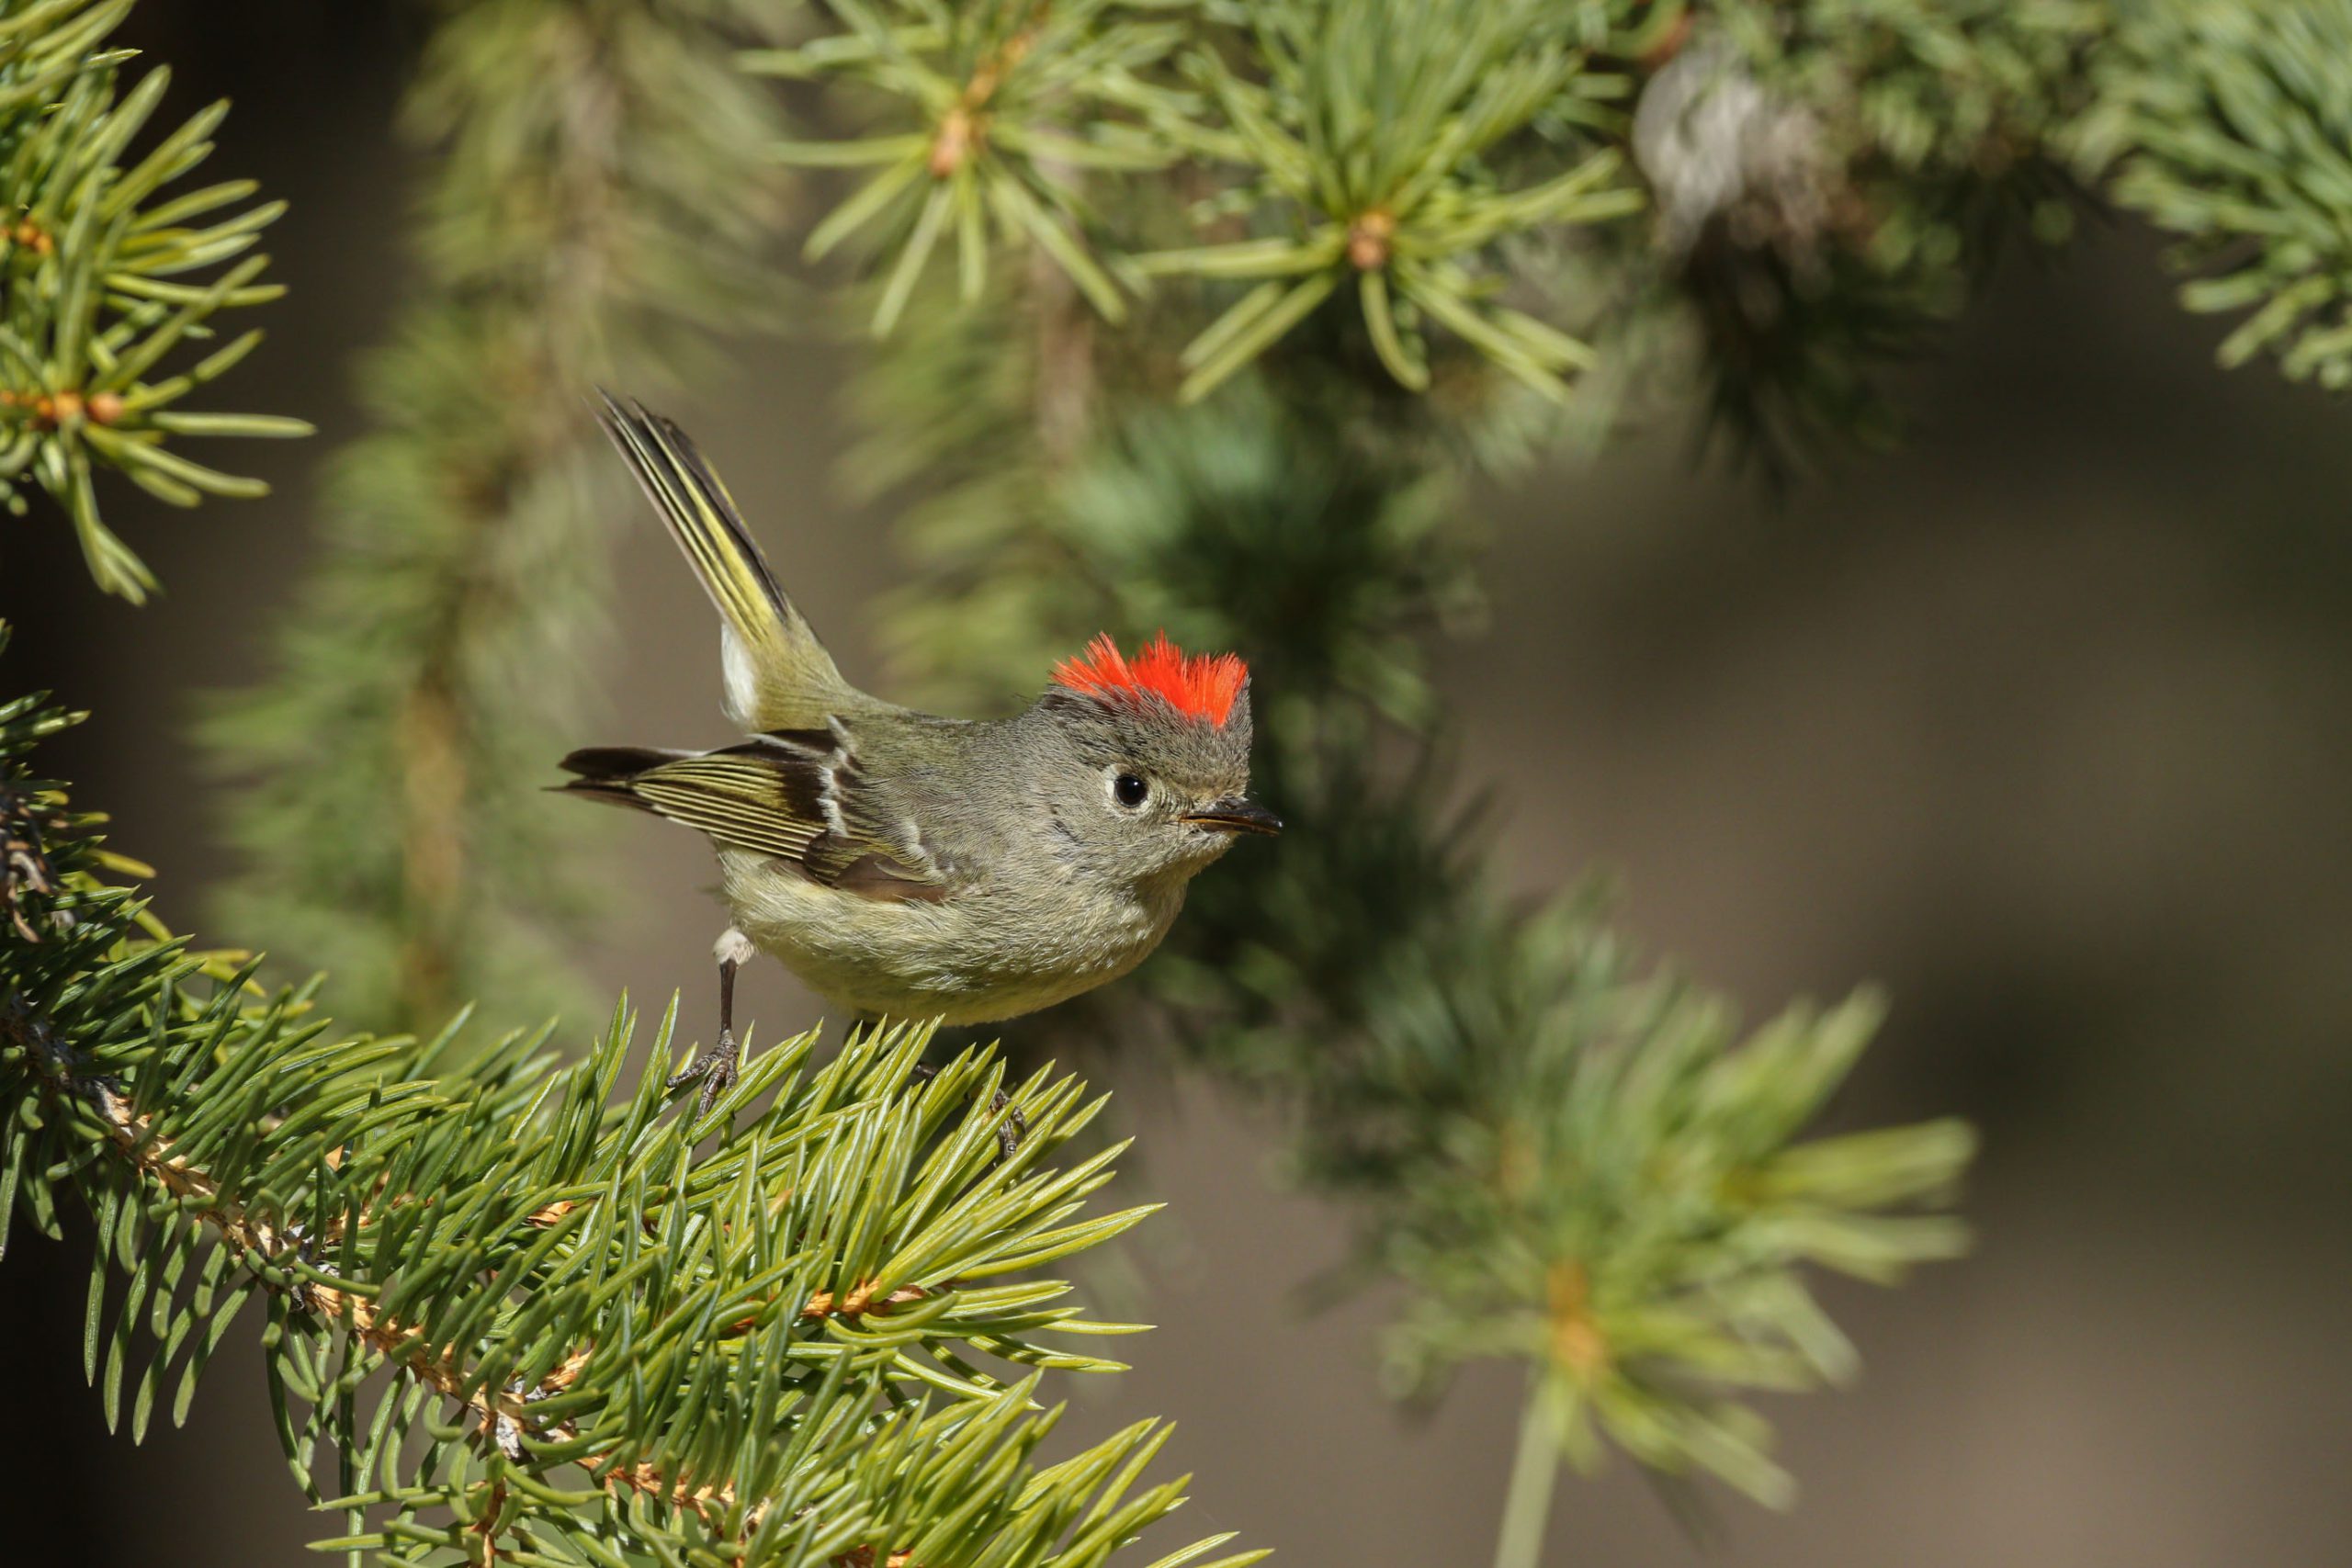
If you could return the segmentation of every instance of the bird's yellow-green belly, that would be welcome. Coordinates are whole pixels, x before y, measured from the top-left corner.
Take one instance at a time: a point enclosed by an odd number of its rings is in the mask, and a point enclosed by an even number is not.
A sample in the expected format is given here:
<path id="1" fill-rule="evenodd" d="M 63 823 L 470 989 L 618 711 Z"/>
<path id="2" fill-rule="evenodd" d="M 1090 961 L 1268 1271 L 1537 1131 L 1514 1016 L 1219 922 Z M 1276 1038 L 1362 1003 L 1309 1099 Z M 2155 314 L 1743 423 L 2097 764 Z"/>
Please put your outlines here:
<path id="1" fill-rule="evenodd" d="M 879 900 L 841 892 L 777 868 L 763 856 L 730 850 L 720 854 L 727 898 L 739 931 L 782 962 L 833 1007 L 854 1014 L 973 1024 L 1000 1021 L 1056 1004 L 1129 972 L 1158 945 L 1181 907 L 1182 886 L 1130 896 L 1028 899 L 1025 904 L 974 892 L 936 902 Z"/>

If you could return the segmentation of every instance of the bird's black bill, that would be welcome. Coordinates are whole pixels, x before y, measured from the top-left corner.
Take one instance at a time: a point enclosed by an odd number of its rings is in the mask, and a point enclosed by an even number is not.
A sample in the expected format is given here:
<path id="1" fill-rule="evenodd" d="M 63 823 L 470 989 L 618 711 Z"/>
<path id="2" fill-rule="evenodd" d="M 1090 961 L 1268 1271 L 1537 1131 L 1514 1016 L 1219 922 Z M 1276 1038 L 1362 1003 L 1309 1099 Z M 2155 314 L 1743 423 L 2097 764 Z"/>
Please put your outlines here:
<path id="1" fill-rule="evenodd" d="M 1244 799 L 1217 801 L 1206 809 L 1183 815 L 1180 819 L 1185 823 L 1229 831 L 1273 835 L 1281 831 L 1283 824 L 1278 816 L 1260 806 Z"/>

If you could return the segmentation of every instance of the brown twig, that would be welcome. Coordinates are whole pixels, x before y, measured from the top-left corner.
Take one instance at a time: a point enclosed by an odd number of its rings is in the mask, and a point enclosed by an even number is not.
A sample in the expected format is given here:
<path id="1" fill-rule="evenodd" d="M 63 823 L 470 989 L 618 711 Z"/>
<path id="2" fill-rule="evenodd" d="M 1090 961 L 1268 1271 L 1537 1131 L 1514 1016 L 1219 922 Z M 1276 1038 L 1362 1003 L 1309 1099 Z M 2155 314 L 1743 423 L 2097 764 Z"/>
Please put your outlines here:
<path id="1" fill-rule="evenodd" d="M 935 178 L 944 179 L 953 175 L 985 141 L 989 106 L 1007 73 L 1029 52 L 1045 20 L 1043 7 L 1037 18 L 1015 33 L 978 64 L 958 97 L 941 118 L 927 160 L 928 172 Z"/>

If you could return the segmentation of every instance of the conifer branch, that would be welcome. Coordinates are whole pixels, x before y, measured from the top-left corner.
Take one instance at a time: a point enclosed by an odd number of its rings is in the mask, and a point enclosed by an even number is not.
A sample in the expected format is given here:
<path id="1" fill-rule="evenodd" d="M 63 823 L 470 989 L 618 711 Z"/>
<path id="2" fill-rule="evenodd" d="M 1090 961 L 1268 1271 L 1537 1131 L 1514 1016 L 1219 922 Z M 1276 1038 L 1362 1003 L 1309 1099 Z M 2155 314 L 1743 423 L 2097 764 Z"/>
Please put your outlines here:
<path id="1" fill-rule="evenodd" d="M 31 698 L 0 706 L 0 777 L 13 826 L 40 816 L 42 849 L 9 859 L 8 893 L 35 936 L 0 932 L 0 1253 L 16 1210 L 55 1236 L 67 1192 L 87 1203 L 98 1230 L 85 1350 L 109 1418 L 142 1435 L 177 1374 L 172 1418 L 185 1419 L 198 1375 L 247 1303 L 265 1303 L 271 1391 L 288 1461 L 316 1506 L 345 1516 L 333 1549 L 389 1561 L 616 1564 L 627 1553 L 696 1562 L 1094 1566 L 1181 1504 L 1183 1482 L 1144 1478 L 1168 1430 L 1142 1422 L 1050 1465 L 1030 1457 L 1061 1414 L 1038 1403 L 1052 1377 L 1119 1369 L 1052 1338 L 1134 1331 L 1085 1317 L 1038 1269 L 1117 1235 L 1150 1211 L 1086 1213 L 1118 1149 L 1057 1169 L 1046 1162 L 1102 1109 L 1074 1077 L 1037 1072 L 989 1109 L 1004 1074 L 989 1051 L 965 1052 L 927 1084 L 910 1077 L 928 1032 L 904 1029 L 857 1039 L 820 1066 L 811 1034 L 770 1047 L 707 1117 L 664 1095 L 672 1020 L 664 1018 L 637 1087 L 618 1095 L 634 1023 L 625 1003 L 587 1058 L 557 1068 L 536 1036 L 508 1036 L 460 1067 L 462 1020 L 435 1040 L 332 1035 L 316 988 L 263 993 L 250 974 L 145 932 L 132 891 L 102 880 L 95 819 L 69 812 L 60 786 L 29 775 L 28 747 L 66 720 Z M 1018 1112 L 1030 1129 L 1017 1154 L 1000 1158 L 998 1123 Z M 1213 1553 L 1217 1536 L 1160 1559 L 1162 1568 Z"/>
<path id="2" fill-rule="evenodd" d="M 1186 62 L 1216 110 L 1215 124 L 1193 139 L 1193 152 L 1244 170 L 1240 186 L 1214 209 L 1258 212 L 1250 237 L 1136 257 L 1137 270 L 1255 283 L 1181 351 L 1180 400 L 1198 399 L 1293 331 L 1335 292 L 1351 295 L 1378 362 L 1400 385 L 1419 392 L 1430 386 L 1429 333 L 1445 332 L 1546 397 L 1565 398 L 1566 376 L 1592 362 L 1589 345 L 1496 298 L 1501 291 L 1500 245 L 1557 226 L 1601 223 L 1639 209 L 1641 193 L 1617 177 L 1623 158 L 1593 135 L 1613 122 L 1604 105 L 1626 91 L 1623 76 L 1593 69 L 1573 11 L 1535 0 L 1289 0 L 1250 9 L 1246 50 L 1210 34 Z"/>
<path id="3" fill-rule="evenodd" d="M 228 104 L 208 106 L 134 158 L 130 150 L 157 114 L 171 79 L 167 68 L 151 70 L 124 90 L 124 70 L 135 52 L 106 44 L 129 11 L 131 0 L 0 0 L 0 173 L 7 191 L 0 220 L 0 505 L 23 515 L 28 487 L 39 487 L 69 517 L 96 584 L 137 604 L 156 587 L 150 570 L 103 519 L 96 472 L 110 468 L 170 505 L 194 507 L 206 496 L 256 497 L 268 487 L 192 460 L 177 448 L 186 436 L 302 436 L 312 427 L 298 418 L 188 411 L 182 401 L 226 374 L 261 341 L 257 329 L 220 342 L 216 318 L 279 297 L 282 288 L 261 280 L 268 259 L 253 249 L 284 204 L 249 205 L 256 186 L 241 179 L 165 195 L 203 164 Z"/>
<path id="4" fill-rule="evenodd" d="M 1108 0 L 1018 0 L 1013 4 L 934 6 L 915 0 L 829 0 L 824 9 L 834 28 L 797 48 L 747 52 L 745 68 L 766 76 L 837 82 L 884 117 L 871 135 L 781 143 L 779 155 L 801 166 L 873 169 L 857 189 L 812 228 L 803 250 L 811 262 L 865 231 L 879 231 L 890 259 L 870 324 L 878 337 L 897 327 L 926 267 L 952 233 L 960 302 L 973 306 L 986 291 L 996 249 L 1046 256 L 1106 320 L 1125 318 L 1124 296 L 1085 237 L 1090 217 L 1074 177 L 1079 171 L 1130 174 L 1166 167 L 1178 153 L 1164 133 L 1187 109 L 1160 68 L 1184 37 L 1184 26 Z"/>
<path id="5" fill-rule="evenodd" d="M 2179 291 L 2184 307 L 2198 312 L 2250 312 L 2217 350 L 2224 367 L 2271 353 L 2286 376 L 2337 391 L 2352 386 L 2352 103 L 2342 89 L 2340 65 L 2352 49 L 2352 5 L 2341 0 L 2294 0 L 2251 7 L 2158 0 L 2126 9 L 2113 44 L 2098 61 L 2098 101 L 2081 129 L 2075 150 L 2086 171 L 2107 179 L 2115 198 L 2179 241 L 2173 260 L 2194 276 Z"/>

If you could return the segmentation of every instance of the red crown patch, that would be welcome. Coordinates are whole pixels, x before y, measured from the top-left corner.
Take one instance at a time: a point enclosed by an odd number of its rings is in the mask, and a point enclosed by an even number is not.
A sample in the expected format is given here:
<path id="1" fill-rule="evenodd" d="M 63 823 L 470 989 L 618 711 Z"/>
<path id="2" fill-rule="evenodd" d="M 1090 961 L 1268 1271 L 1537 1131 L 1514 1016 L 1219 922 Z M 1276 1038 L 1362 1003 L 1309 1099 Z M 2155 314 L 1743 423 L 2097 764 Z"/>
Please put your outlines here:
<path id="1" fill-rule="evenodd" d="M 1109 633 L 1098 634 L 1081 656 L 1063 660 L 1054 671 L 1057 685 L 1108 700 L 1132 700 L 1147 693 L 1157 695 L 1187 716 L 1221 727 L 1226 723 L 1248 675 L 1246 663 L 1236 654 L 1186 656 L 1162 632 L 1141 649 L 1132 662 L 1124 657 Z"/>

